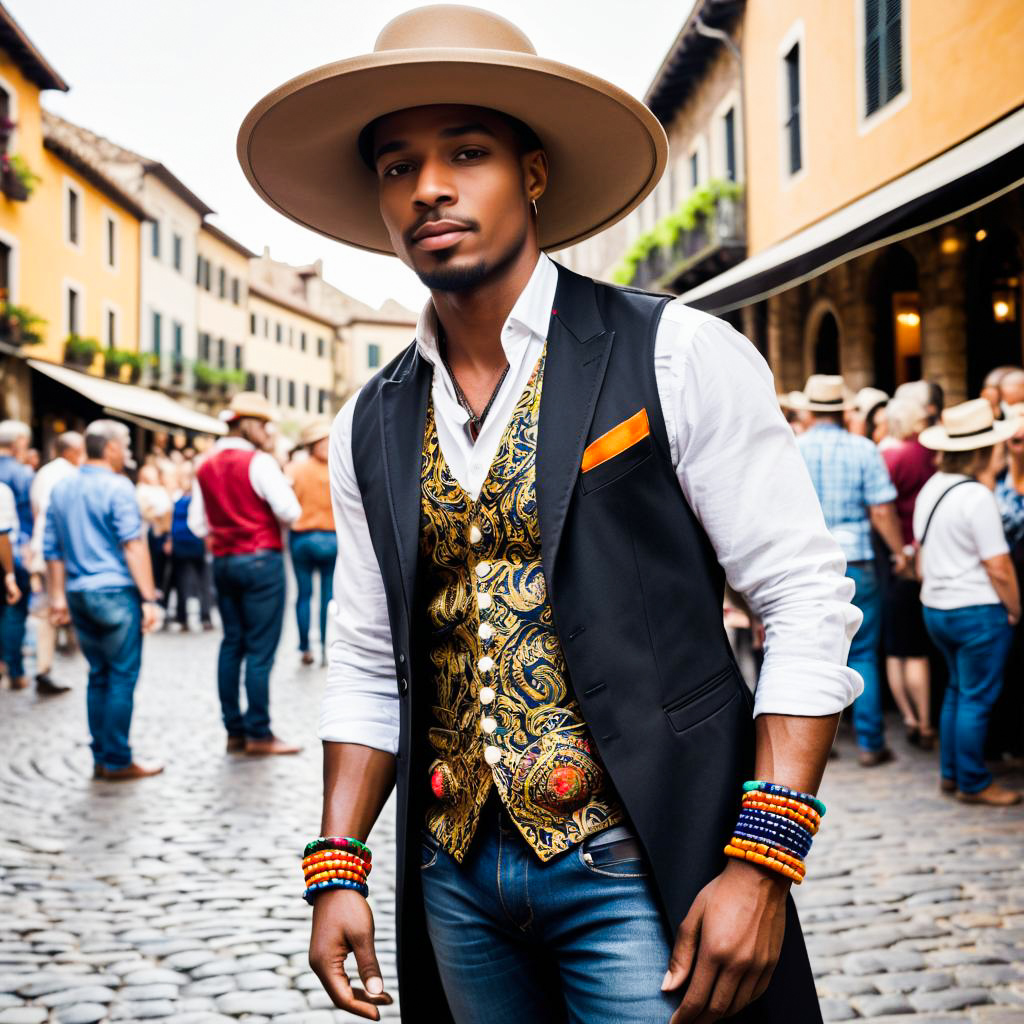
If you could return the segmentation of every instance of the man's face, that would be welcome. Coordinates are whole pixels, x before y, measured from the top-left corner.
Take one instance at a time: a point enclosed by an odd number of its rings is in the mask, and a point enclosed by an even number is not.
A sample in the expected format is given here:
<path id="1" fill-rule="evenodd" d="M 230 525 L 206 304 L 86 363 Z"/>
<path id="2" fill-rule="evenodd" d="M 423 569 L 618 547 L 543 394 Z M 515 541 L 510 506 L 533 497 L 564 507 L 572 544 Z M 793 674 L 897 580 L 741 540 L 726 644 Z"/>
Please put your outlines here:
<path id="1" fill-rule="evenodd" d="M 502 270 L 518 256 L 534 231 L 530 203 L 542 193 L 547 179 L 546 158 L 541 150 L 523 153 L 513 127 L 499 114 L 478 107 L 442 105 L 414 108 L 386 116 L 375 125 L 372 144 L 379 184 L 380 211 L 396 254 L 413 269 L 428 288 L 444 291 L 469 291 Z"/>
<path id="2" fill-rule="evenodd" d="M 132 464 L 130 437 L 127 432 L 121 437 L 112 438 L 107 444 L 105 454 L 106 459 L 115 472 L 121 473 L 127 465 Z"/>

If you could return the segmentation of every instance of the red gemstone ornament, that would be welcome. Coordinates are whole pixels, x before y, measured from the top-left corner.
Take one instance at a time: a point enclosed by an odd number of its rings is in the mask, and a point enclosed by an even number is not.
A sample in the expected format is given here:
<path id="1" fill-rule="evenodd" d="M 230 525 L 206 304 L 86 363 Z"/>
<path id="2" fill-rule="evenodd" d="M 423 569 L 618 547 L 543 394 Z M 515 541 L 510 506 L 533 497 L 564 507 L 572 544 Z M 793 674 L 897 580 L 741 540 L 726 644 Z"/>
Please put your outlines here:
<path id="1" fill-rule="evenodd" d="M 434 771 L 431 778 L 431 788 L 434 795 L 437 799 L 443 799 L 445 792 L 445 781 L 443 773 L 439 769 Z"/>
<path id="2" fill-rule="evenodd" d="M 577 766 L 570 764 L 557 767 L 551 772 L 548 782 L 549 788 L 559 801 L 571 800 L 581 792 L 585 781 L 583 774 Z"/>

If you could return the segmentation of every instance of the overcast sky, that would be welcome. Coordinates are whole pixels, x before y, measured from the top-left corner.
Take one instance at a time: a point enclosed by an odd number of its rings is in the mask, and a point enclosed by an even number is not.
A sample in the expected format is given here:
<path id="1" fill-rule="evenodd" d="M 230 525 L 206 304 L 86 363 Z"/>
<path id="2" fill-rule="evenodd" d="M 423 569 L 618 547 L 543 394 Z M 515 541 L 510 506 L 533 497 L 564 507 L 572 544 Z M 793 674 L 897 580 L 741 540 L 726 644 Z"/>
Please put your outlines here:
<path id="1" fill-rule="evenodd" d="M 269 244 L 273 256 L 297 264 L 323 258 L 326 278 L 343 290 L 377 307 L 389 296 L 417 309 L 426 294 L 414 276 L 395 259 L 376 256 L 335 243 L 284 218 L 259 199 L 245 180 L 234 154 L 237 129 L 248 110 L 273 87 L 309 68 L 370 51 L 381 26 L 416 3 L 394 0 L 122 0 L 5 0 L 5 4 L 36 46 L 71 86 L 70 93 L 44 92 L 43 103 L 50 110 L 145 155 L 160 160 L 217 213 L 213 222 L 256 252 Z M 510 17 L 530 36 L 539 54 L 582 67 L 641 97 L 692 6 L 691 0 L 476 0 L 476 4 Z"/>

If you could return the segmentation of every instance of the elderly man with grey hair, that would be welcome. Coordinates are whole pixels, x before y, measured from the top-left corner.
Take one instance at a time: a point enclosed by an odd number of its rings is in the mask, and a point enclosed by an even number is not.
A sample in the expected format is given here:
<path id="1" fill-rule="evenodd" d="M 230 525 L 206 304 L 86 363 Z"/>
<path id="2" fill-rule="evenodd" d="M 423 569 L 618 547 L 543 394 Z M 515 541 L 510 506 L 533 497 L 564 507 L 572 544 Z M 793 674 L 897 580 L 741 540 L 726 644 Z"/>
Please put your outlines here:
<path id="1" fill-rule="evenodd" d="M 0 483 L 6 484 L 13 494 L 17 513 L 17 528 L 11 531 L 10 538 L 14 559 L 14 571 L 20 599 L 7 607 L 0 625 L 0 653 L 7 668 L 12 689 L 23 689 L 28 686 L 22 651 L 24 644 L 30 592 L 30 577 L 28 569 L 28 548 L 33 528 L 33 517 L 30 496 L 30 490 L 34 475 L 32 469 L 23 462 L 31 440 L 31 429 L 24 422 L 9 419 L 0 422 Z"/>
<path id="2" fill-rule="evenodd" d="M 142 635 L 156 627 L 160 619 L 147 544 L 133 486 L 121 471 L 132 463 L 129 432 L 123 424 L 107 419 L 92 423 L 85 432 L 86 459 L 79 471 L 59 482 L 52 491 L 44 534 L 44 554 L 49 572 L 51 615 L 55 625 L 73 622 L 89 666 L 87 706 L 94 761 L 94 777 L 114 781 L 132 780 L 160 773 L 162 767 L 135 763 L 129 741 L 135 687 L 141 663 Z"/>

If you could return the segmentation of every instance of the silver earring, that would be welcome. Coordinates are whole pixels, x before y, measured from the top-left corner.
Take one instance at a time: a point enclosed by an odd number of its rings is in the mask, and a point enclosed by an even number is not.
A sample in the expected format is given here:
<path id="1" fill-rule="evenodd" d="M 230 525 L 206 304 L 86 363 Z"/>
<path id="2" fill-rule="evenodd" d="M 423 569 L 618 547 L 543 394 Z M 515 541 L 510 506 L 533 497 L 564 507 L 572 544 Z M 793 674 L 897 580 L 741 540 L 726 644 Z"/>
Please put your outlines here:
<path id="1" fill-rule="evenodd" d="M 535 216 L 539 216 L 539 212 L 536 200 L 531 200 L 531 203 L 533 210 Z"/>

